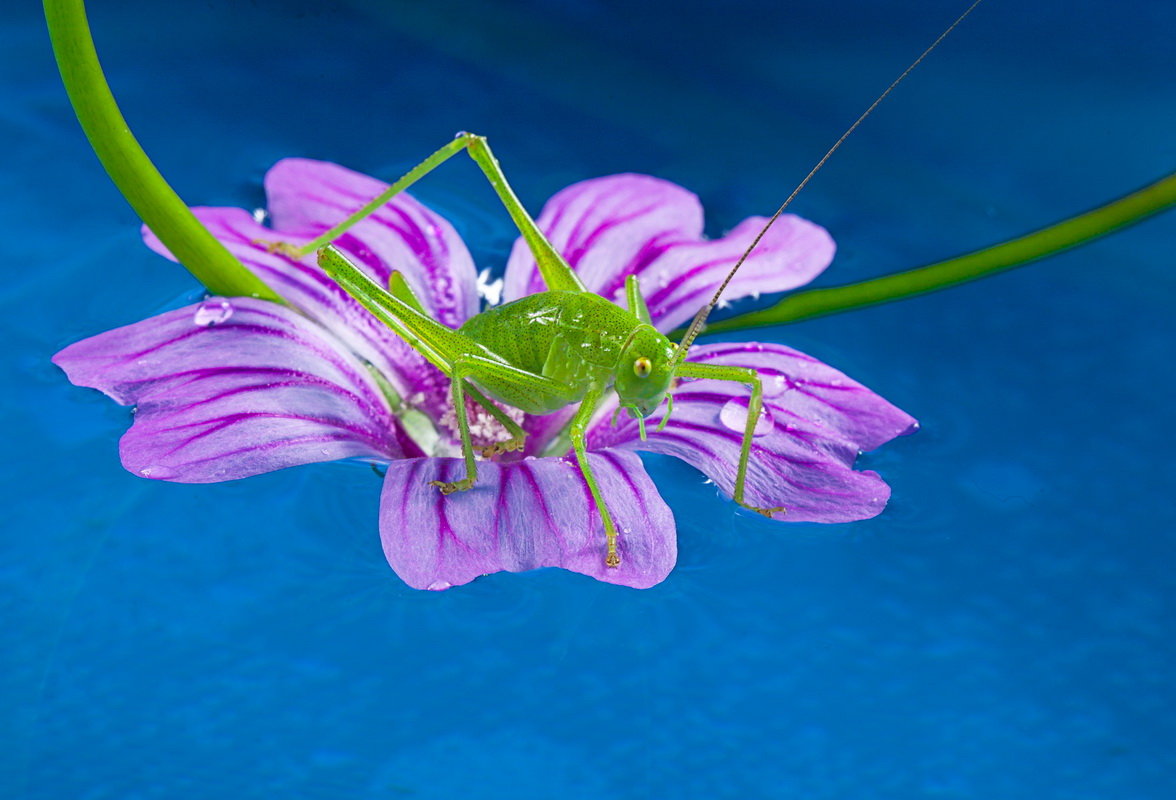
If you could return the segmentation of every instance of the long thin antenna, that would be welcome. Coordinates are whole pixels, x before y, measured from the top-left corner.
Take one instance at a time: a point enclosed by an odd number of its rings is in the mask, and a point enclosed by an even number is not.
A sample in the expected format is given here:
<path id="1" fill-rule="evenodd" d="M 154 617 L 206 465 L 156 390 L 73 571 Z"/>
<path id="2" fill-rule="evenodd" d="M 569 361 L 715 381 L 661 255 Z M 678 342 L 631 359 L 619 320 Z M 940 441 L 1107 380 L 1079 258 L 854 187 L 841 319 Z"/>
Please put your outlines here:
<path id="1" fill-rule="evenodd" d="M 727 275 L 708 304 L 696 314 L 679 345 L 675 357 L 676 363 L 683 360 L 689 347 L 700 332 L 707 317 L 718 303 L 723 293 L 739 269 L 759 243 L 768 230 L 777 220 L 794 199 L 828 160 L 871 113 L 983 0 L 974 0 L 968 8 L 948 27 L 886 88 L 829 149 L 796 187 L 761 229 Z"/>

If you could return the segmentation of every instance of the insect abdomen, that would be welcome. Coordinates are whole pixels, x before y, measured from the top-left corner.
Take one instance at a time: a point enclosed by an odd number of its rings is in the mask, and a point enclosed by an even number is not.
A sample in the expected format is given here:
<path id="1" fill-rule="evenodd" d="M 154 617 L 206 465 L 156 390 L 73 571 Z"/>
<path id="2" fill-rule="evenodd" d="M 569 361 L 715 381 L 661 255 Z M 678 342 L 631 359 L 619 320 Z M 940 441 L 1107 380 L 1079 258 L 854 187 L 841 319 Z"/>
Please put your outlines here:
<path id="1" fill-rule="evenodd" d="M 491 308 L 469 319 L 459 330 L 481 344 L 512 365 L 533 373 L 540 373 L 558 329 L 561 313 L 562 296 L 575 294 L 562 292 L 548 292 L 528 296 L 507 304 Z"/>

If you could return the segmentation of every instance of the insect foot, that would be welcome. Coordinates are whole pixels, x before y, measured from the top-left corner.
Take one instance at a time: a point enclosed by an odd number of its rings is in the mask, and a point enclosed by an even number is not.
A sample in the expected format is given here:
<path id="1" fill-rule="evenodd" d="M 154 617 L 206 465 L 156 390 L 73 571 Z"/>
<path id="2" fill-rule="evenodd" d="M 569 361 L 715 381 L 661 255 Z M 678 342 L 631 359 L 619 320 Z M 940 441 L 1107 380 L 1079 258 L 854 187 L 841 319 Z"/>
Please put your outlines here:
<path id="1" fill-rule="evenodd" d="M 452 482 L 435 481 L 429 481 L 429 485 L 438 487 L 442 494 L 448 495 L 458 491 L 465 491 L 471 488 L 474 484 L 474 479 L 468 477 L 460 481 Z"/>
<path id="2" fill-rule="evenodd" d="M 268 253 L 274 253 L 292 257 L 297 257 L 301 255 L 298 247 L 288 242 L 278 241 L 271 241 L 256 239 L 251 242 L 256 245 L 263 246 Z"/>
<path id="3" fill-rule="evenodd" d="M 504 453 L 519 451 L 523 449 L 526 436 L 525 432 L 523 435 L 512 437 L 506 440 L 497 442 L 483 446 L 479 450 L 480 454 L 485 458 L 489 458 Z"/>
<path id="4" fill-rule="evenodd" d="M 773 507 L 767 508 L 755 506 L 739 501 L 739 505 L 747 509 L 755 512 L 772 519 L 775 513 L 787 513 L 787 509 L 784 507 Z"/>

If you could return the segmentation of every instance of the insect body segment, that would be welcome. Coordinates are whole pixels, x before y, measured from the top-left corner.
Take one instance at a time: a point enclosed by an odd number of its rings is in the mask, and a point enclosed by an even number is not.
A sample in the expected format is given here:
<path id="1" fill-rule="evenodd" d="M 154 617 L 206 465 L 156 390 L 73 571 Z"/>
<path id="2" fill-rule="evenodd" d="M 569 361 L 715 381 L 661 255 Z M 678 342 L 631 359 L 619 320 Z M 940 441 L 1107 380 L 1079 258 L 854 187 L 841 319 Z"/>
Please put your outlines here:
<path id="1" fill-rule="evenodd" d="M 555 396 L 512 396 L 510 387 L 495 388 L 492 384 L 481 384 L 485 390 L 499 400 L 533 414 L 550 413 L 580 400 L 589 385 L 612 386 L 616 375 L 638 358 L 672 353 L 673 346 L 668 339 L 624 310 L 591 292 L 540 292 L 471 317 L 459 330 L 515 366 L 557 381 L 569 388 Z"/>

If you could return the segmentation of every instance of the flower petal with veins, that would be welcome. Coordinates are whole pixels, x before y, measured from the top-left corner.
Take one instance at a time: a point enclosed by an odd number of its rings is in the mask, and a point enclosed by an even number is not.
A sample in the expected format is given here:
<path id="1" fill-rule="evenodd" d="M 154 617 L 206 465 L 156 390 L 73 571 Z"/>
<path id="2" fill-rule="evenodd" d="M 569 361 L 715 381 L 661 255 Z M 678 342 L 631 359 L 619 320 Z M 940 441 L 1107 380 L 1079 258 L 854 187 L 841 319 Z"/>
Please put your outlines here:
<path id="1" fill-rule="evenodd" d="M 756 368 L 763 384 L 766 417 L 753 441 L 745 486 L 745 502 L 761 507 L 785 507 L 783 518 L 792 521 L 845 522 L 872 517 L 883 511 L 891 490 L 875 472 L 853 470 L 858 453 L 915 429 L 915 420 L 857 382 L 817 360 L 782 345 L 729 343 L 694 347 L 689 360 L 694 362 Z M 658 452 L 678 457 L 704 472 L 729 496 L 733 491 L 750 389 L 740 382 L 709 380 L 685 380 L 675 392 L 673 412 L 665 430 L 650 432 L 645 443 L 638 438 L 636 421 L 628 419 L 614 428 L 600 421 L 589 434 L 589 446 L 594 449 L 612 447 Z M 646 423 L 651 431 L 664 413 L 664 408 Z"/>
<path id="2" fill-rule="evenodd" d="M 604 564 L 605 536 L 601 520 L 575 461 L 562 458 L 529 459 L 509 464 L 480 463 L 477 484 L 467 491 L 444 496 L 428 483 L 433 480 L 452 481 L 465 476 L 462 459 L 410 459 L 393 462 L 388 468 L 381 500 L 380 521 L 381 536 L 389 563 L 404 581 L 415 588 L 440 589 L 469 582 L 480 575 L 506 570 L 514 572 L 543 567 L 560 567 L 612 583 L 645 589 L 665 579 L 677 559 L 673 516 L 635 454 L 615 450 L 588 455 L 592 469 L 617 526 L 621 566 L 611 569 Z"/>
<path id="3" fill-rule="evenodd" d="M 697 196 L 674 184 L 648 175 L 624 174 L 583 181 L 560 191 L 549 200 L 536 222 L 590 290 L 623 305 L 625 276 L 636 274 L 656 327 L 665 332 L 684 324 L 705 304 L 767 220 L 759 216 L 746 219 L 722 239 L 704 240 L 702 208 Z M 825 229 L 793 215 L 783 215 L 766 233 L 723 294 L 726 300 L 788 290 L 809 283 L 829 265 L 836 247 Z M 529 248 L 520 239 L 514 246 L 506 269 L 505 297 L 509 301 L 544 289 Z"/>
<path id="4" fill-rule="evenodd" d="M 227 308 L 217 298 L 215 308 L 224 321 L 206 323 L 204 303 L 182 308 L 78 342 L 53 357 L 75 384 L 97 388 L 122 404 L 137 404 L 133 425 L 119 443 L 123 464 L 128 470 L 146 477 L 186 483 L 208 483 L 245 477 L 294 465 L 356 457 L 386 460 L 420 453 L 405 436 L 372 375 L 352 354 L 340 348 L 321 328 L 290 309 L 250 298 L 235 298 Z"/>

